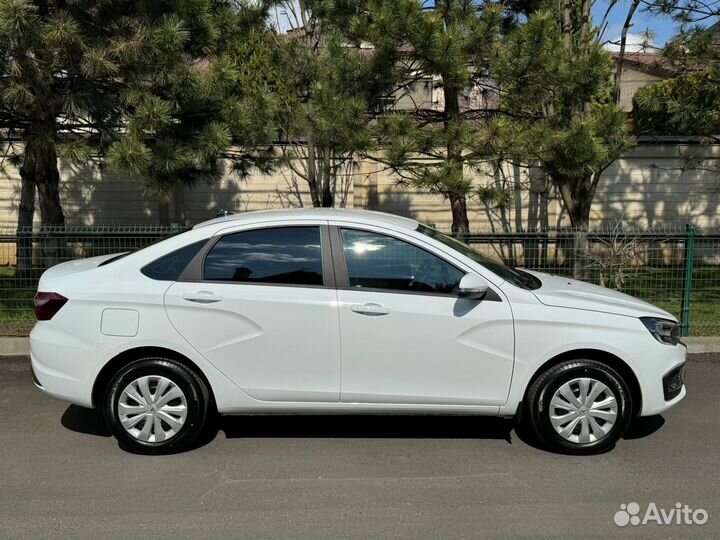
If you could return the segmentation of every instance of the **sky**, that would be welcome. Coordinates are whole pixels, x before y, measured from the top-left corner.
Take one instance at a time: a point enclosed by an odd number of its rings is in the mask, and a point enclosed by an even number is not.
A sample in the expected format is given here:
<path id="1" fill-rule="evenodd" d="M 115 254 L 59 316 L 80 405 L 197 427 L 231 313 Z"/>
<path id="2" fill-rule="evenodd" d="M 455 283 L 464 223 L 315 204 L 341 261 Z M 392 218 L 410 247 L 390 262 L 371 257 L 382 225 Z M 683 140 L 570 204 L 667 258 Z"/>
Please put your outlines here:
<path id="1" fill-rule="evenodd" d="M 652 45 L 656 47 L 661 47 L 676 33 L 677 25 L 671 18 L 652 15 L 639 10 L 634 14 L 633 24 L 628 33 L 628 50 L 637 50 L 642 40 L 643 33 L 648 29 L 655 35 Z M 603 37 L 603 41 L 619 41 L 630 2 L 621 0 L 611 12 L 608 18 L 608 27 Z M 607 0 L 598 0 L 593 9 L 593 18 L 596 24 L 600 24 L 608 4 Z M 620 46 L 609 43 L 605 46 L 612 50 L 617 50 Z"/>

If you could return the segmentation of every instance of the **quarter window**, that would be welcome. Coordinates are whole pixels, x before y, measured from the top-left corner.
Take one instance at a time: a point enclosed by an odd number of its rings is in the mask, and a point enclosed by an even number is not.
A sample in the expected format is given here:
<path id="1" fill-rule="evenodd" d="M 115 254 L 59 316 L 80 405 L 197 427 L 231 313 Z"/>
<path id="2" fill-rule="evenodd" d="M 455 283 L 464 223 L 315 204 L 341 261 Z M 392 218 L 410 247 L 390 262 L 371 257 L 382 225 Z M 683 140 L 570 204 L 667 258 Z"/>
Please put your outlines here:
<path id="1" fill-rule="evenodd" d="M 395 238 L 371 232 L 348 229 L 342 229 L 341 234 L 350 287 L 362 288 L 385 289 L 413 292 L 450 293 L 455 292 L 464 273 L 442 259 L 416 246 Z"/>
<path id="2" fill-rule="evenodd" d="M 185 246 L 166 255 L 143 267 L 140 271 L 146 276 L 156 280 L 167 281 L 176 281 L 190 262 L 202 248 L 206 244 L 207 240 L 203 240 Z"/>
<path id="3" fill-rule="evenodd" d="M 323 285 L 323 277 L 320 232 L 319 227 L 285 227 L 252 230 L 227 235 L 217 242 L 207 255 L 204 265 L 204 279 L 212 281 L 306 285 Z"/>

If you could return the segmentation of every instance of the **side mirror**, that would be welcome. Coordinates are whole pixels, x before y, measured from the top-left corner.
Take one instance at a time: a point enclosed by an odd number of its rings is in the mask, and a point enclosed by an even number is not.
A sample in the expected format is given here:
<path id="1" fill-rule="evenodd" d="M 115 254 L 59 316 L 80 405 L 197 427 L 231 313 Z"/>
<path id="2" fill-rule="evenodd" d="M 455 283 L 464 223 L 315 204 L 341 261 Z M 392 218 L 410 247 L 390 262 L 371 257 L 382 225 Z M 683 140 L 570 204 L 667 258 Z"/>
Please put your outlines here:
<path id="1" fill-rule="evenodd" d="M 472 300 L 482 300 L 485 296 L 488 290 L 488 284 L 479 274 L 469 273 L 464 276 L 459 283 L 458 296 L 460 298 L 464 298 Z"/>

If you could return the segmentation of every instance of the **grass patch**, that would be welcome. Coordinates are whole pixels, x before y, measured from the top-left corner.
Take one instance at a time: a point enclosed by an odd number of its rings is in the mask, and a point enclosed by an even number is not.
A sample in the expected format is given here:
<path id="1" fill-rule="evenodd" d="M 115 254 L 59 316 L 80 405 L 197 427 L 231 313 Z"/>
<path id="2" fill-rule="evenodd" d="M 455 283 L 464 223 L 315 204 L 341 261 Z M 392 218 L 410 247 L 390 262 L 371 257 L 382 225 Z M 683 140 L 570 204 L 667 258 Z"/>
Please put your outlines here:
<path id="1" fill-rule="evenodd" d="M 33 310 L 33 299 L 37 286 L 37 278 L 32 277 L 25 279 L 16 277 L 14 268 L 8 267 L 0 267 L 0 336 L 23 336 L 29 333 L 35 322 Z"/>

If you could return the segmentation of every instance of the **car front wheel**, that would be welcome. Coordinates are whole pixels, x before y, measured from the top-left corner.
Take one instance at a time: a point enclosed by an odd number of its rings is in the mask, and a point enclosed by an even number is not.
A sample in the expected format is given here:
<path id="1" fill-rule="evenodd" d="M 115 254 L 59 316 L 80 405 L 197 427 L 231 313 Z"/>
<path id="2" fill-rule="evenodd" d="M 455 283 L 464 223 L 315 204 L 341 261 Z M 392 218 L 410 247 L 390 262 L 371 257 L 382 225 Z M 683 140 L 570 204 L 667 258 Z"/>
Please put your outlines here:
<path id="1" fill-rule="evenodd" d="M 123 448 L 133 452 L 148 454 L 177 452 L 188 448 L 197 440 L 206 422 L 209 404 L 208 391 L 203 381 L 191 370 L 176 361 L 165 358 L 152 357 L 136 360 L 119 370 L 108 386 L 104 401 L 104 414 L 108 426 Z"/>
<path id="2" fill-rule="evenodd" d="M 553 366 L 539 376 L 528 390 L 529 419 L 535 432 L 545 445 L 555 451 L 577 454 L 591 454 L 603 452 L 613 447 L 623 434 L 630 423 L 632 407 L 630 392 L 622 377 L 608 365 L 592 360 L 569 360 Z"/>

